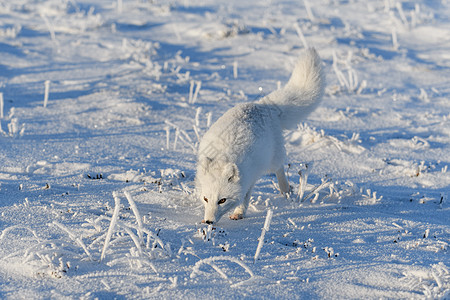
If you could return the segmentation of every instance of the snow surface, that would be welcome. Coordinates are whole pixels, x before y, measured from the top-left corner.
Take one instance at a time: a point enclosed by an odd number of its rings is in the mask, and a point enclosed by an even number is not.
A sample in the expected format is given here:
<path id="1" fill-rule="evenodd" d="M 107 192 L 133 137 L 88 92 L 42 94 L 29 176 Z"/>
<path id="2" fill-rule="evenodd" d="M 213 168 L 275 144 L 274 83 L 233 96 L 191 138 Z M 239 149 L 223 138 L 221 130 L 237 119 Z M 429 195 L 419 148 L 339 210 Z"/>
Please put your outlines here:
<path id="1" fill-rule="evenodd" d="M 450 238 L 450 40 L 450 6 L 448 0 L 420 1 L 267 0 L 255 1 L 172 0 L 168 1 L 115 0 L 17 0 L 0 2 L 0 212 L 0 298 L 106 299 L 115 298 L 214 299 L 373 298 L 450 298 L 449 248 Z M 193 197 L 197 141 L 211 123 L 236 103 L 256 100 L 286 82 L 296 58 L 306 45 L 315 46 L 322 58 L 327 75 L 327 91 L 321 106 L 293 131 L 286 132 L 290 183 L 296 192 L 288 200 L 279 195 L 273 174 L 265 176 L 256 184 L 247 218 L 235 222 L 224 217 L 215 227 L 201 224 L 202 204 Z M 262 231 L 269 208 L 274 212 L 268 230 Z M 258 237 L 264 236 L 264 243 L 258 247 Z"/>

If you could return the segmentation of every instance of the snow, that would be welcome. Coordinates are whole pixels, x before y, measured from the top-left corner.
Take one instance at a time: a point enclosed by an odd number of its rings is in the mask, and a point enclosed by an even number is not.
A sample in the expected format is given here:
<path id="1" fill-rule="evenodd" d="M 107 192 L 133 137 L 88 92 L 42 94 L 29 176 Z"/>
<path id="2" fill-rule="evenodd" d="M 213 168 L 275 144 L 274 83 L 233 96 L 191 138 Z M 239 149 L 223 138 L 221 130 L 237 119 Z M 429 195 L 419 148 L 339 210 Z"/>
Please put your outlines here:
<path id="1" fill-rule="evenodd" d="M 449 249 L 450 237 L 450 100 L 450 6 L 448 1 L 330 1 L 237 1 L 185 0 L 157 1 L 123 0 L 50 1 L 19 0 L 0 2 L 0 203 L 0 297 L 6 299 L 29 298 L 138 299 L 259 298 L 343 298 L 347 299 L 410 298 L 448 299 L 450 295 Z M 257 183 L 246 219 L 235 221 L 224 218 L 213 226 L 201 224 L 203 204 L 193 197 L 197 142 L 214 120 L 235 104 L 259 99 L 286 82 L 294 64 L 305 44 L 316 47 L 323 60 L 327 78 L 327 89 L 321 106 L 294 130 L 286 132 L 287 161 L 286 166 L 294 192 L 288 200 L 280 196 L 274 175 L 263 176 Z M 264 229 L 267 212 L 273 212 L 269 230 Z M 257 246 L 263 229 L 264 242 Z"/>

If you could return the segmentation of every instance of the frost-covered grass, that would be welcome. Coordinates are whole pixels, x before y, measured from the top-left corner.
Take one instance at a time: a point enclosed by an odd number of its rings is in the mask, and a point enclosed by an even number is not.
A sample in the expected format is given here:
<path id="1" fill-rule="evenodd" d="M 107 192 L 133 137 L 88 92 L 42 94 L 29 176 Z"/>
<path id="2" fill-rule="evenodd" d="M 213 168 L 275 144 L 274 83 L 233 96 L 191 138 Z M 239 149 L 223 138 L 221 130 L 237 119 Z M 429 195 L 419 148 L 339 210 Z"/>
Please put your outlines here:
<path id="1" fill-rule="evenodd" d="M 207 0 L 173 1 L 41 1 L 21 0 L 0 3 L 0 298 L 166 299 L 233 298 L 338 298 L 342 299 L 415 298 L 444 299 L 449 298 L 450 189 L 450 109 L 449 94 L 450 9 L 448 1 L 229 1 L 222 3 Z M 235 221 L 224 218 L 215 226 L 201 224 L 202 206 L 194 194 L 195 158 L 200 138 L 221 114 L 237 103 L 256 100 L 281 86 L 287 79 L 297 56 L 305 46 L 315 46 L 323 59 L 327 77 L 326 94 L 320 107 L 295 129 L 285 133 L 288 155 L 286 166 L 292 191 L 287 199 L 279 195 L 275 177 L 267 174 L 256 184 L 246 219 Z"/>

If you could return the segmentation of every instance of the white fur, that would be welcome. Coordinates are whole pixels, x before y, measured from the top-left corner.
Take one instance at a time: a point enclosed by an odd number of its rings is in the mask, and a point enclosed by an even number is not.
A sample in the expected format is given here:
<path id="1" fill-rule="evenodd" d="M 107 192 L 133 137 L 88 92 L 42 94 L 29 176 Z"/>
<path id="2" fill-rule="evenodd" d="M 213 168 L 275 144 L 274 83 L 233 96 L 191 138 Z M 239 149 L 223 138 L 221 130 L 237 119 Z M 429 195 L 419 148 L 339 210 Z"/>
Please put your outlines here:
<path id="1" fill-rule="evenodd" d="M 243 218 L 247 209 L 252 189 L 256 181 L 265 173 L 276 173 L 282 194 L 288 193 L 290 188 L 285 176 L 283 165 L 285 158 L 285 151 L 282 130 L 294 127 L 319 104 L 324 88 L 324 78 L 319 57 L 314 49 L 308 49 L 304 55 L 300 57 L 288 82 L 282 89 L 273 92 L 259 101 L 252 103 L 239 104 L 228 111 L 213 124 L 203 137 L 199 147 L 198 161 L 196 179 L 196 192 L 205 205 L 204 222 L 210 223 L 217 222 L 226 212 L 235 209 L 230 218 L 235 219 Z M 226 199 L 223 204 L 219 203 L 221 199 Z"/>

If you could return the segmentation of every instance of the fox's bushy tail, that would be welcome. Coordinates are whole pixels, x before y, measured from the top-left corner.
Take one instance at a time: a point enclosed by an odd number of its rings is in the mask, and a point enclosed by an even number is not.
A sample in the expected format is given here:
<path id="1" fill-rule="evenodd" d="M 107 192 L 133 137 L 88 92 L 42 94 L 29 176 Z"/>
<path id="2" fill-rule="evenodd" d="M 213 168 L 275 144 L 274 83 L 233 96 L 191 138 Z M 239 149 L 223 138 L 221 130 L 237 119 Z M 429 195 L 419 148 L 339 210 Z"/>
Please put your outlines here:
<path id="1" fill-rule="evenodd" d="M 279 113 L 282 129 L 292 129 L 304 118 L 317 107 L 324 93 L 325 79 L 321 64 L 321 60 L 314 48 L 310 48 L 299 58 L 288 82 L 283 88 L 272 93 L 260 100 L 261 103 L 272 105 Z"/>

